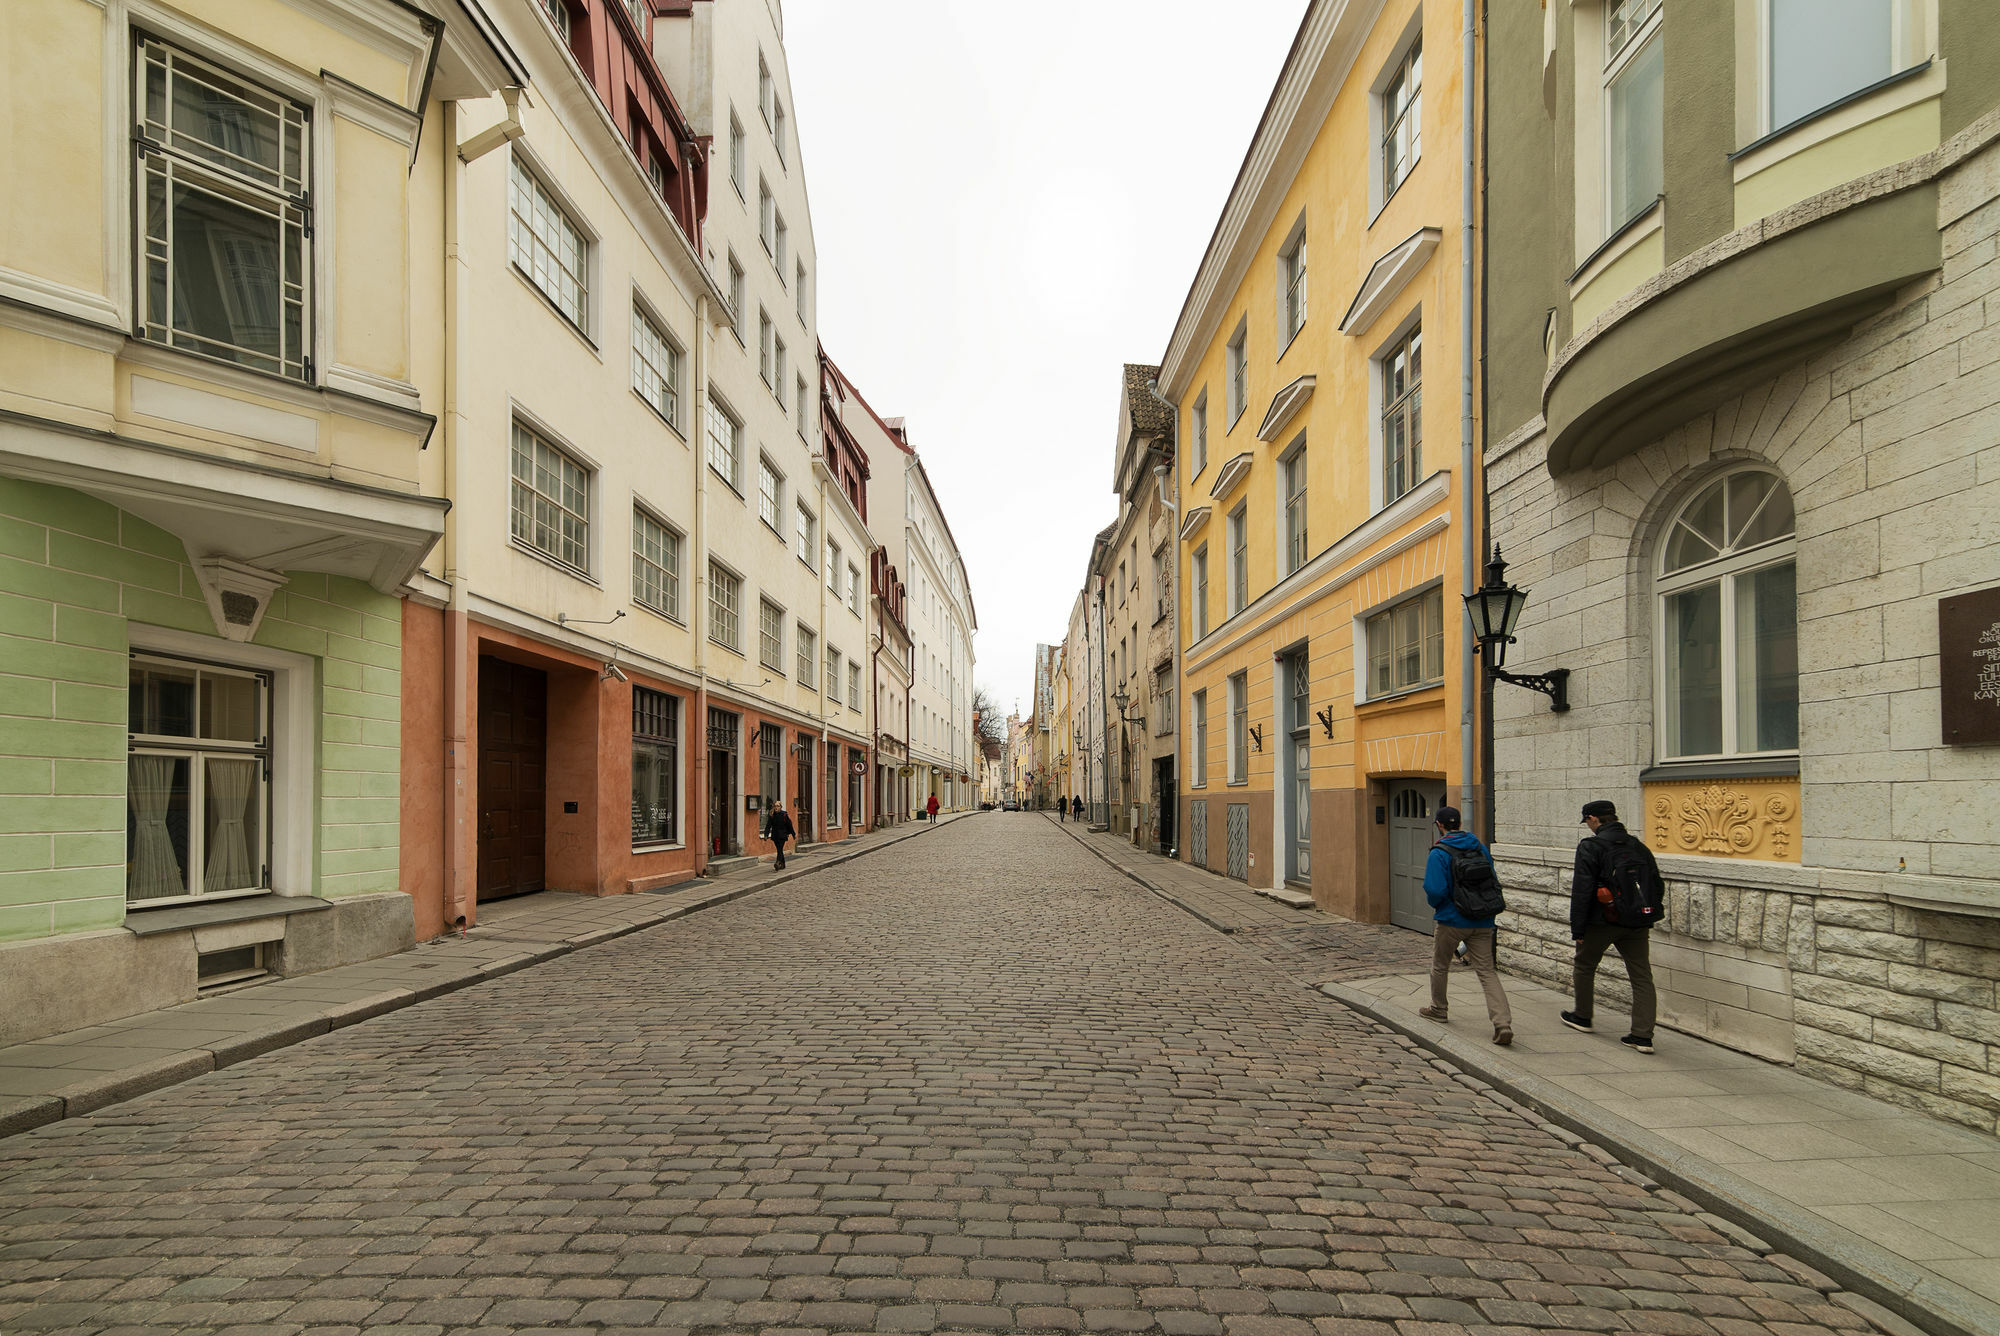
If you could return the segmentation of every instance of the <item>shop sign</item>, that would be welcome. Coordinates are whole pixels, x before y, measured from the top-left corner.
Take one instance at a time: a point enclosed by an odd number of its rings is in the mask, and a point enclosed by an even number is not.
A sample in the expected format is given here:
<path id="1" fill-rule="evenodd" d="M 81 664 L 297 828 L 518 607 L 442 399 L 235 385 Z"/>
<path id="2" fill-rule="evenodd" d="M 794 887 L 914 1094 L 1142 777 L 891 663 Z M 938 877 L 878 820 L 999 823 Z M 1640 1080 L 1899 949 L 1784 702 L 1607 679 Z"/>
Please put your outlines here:
<path id="1" fill-rule="evenodd" d="M 2000 743 L 2000 586 L 1939 600 L 1940 689 L 1943 744 L 1949 745 L 1975 745 Z"/>

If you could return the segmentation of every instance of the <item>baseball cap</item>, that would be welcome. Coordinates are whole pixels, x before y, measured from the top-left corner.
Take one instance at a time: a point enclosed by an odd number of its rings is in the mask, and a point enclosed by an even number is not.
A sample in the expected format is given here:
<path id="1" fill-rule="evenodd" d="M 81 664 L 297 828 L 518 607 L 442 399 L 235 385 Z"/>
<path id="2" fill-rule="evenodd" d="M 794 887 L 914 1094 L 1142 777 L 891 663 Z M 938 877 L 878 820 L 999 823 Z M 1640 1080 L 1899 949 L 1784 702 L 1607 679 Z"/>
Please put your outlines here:
<path id="1" fill-rule="evenodd" d="M 1456 807 L 1446 806 L 1439 806 L 1435 812 L 1435 819 L 1438 824 L 1448 830 L 1457 830 L 1461 825 L 1462 819 L 1460 811 Z"/>
<path id="2" fill-rule="evenodd" d="M 1595 800 L 1585 803 L 1581 810 L 1580 824 L 1593 816 L 1603 820 L 1615 820 L 1617 815 L 1614 803 L 1608 800 Z"/>

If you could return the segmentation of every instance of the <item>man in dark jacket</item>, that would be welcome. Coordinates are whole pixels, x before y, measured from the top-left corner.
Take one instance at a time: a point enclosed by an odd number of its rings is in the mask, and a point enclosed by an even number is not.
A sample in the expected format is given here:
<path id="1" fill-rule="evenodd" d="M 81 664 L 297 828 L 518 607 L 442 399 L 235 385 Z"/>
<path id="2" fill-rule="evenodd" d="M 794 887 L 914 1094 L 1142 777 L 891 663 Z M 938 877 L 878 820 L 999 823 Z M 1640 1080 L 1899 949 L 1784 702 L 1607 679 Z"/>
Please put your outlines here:
<path id="1" fill-rule="evenodd" d="M 1494 1030 L 1493 1043 L 1503 1046 L 1512 1044 L 1511 1009 L 1495 967 L 1495 918 L 1472 919 L 1457 905 L 1452 894 L 1452 849 L 1490 860 L 1490 854 L 1476 836 L 1460 829 L 1462 818 L 1456 807 L 1439 806 L 1435 819 L 1438 839 L 1429 852 L 1423 885 L 1426 897 L 1434 912 L 1434 952 L 1431 973 L 1431 1005 L 1418 1009 L 1421 1017 L 1445 1023 L 1448 1019 L 1447 988 L 1450 968 L 1459 944 L 1465 943 L 1465 957 L 1479 981 Z"/>
<path id="2" fill-rule="evenodd" d="M 796 830 L 792 819 L 780 800 L 774 803 L 768 815 L 766 832 L 776 849 L 776 868 L 782 869 L 786 866 L 785 844 L 794 838 Z"/>
<path id="3" fill-rule="evenodd" d="M 1570 919 L 1576 952 L 1574 968 L 1575 1010 L 1560 1013 L 1564 1024 L 1586 1033 L 1592 1030 L 1594 977 L 1605 950 L 1615 948 L 1623 960 L 1633 993 L 1631 1031 L 1620 1042 L 1644 1054 L 1653 1054 L 1657 1002 L 1649 957 L 1649 933 L 1653 917 L 1639 924 L 1617 922 L 1608 903 L 1614 865 L 1625 862 L 1641 865 L 1648 900 L 1656 909 L 1664 897 L 1664 884 L 1651 851 L 1620 824 L 1613 802 L 1597 799 L 1582 806 L 1582 821 L 1593 833 L 1579 844 L 1575 858 Z"/>

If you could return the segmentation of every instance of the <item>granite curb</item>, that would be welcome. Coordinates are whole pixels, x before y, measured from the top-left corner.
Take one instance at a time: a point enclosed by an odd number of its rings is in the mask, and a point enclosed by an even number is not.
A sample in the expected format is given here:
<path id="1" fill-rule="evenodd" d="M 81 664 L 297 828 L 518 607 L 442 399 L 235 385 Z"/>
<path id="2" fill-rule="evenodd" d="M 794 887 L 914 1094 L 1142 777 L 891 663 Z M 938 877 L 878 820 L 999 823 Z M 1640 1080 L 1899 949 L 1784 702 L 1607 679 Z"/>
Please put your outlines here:
<path id="1" fill-rule="evenodd" d="M 466 962 L 456 974 L 405 986 L 390 985 L 374 996 L 329 1005 L 317 1014 L 234 1035 L 227 1040 L 111 1071 L 92 1073 L 78 1081 L 45 1094 L 0 1099 L 0 1138 L 79 1116 L 380 1016 L 556 959 L 571 952 L 618 939 L 836 867 L 912 839 L 975 813 L 965 812 L 931 822 L 914 823 L 912 829 L 850 851 L 831 850 L 801 867 L 739 887 L 733 887 L 624 923 L 590 928 L 571 937 L 523 948 L 519 953 L 478 963 Z M 684 883 L 644 895 L 684 893 L 691 883 Z M 380 966 L 406 953 L 361 963 Z"/>
<path id="2" fill-rule="evenodd" d="M 1532 1074 L 1481 1046 L 1422 1025 L 1360 990 L 1332 982 L 1317 985 L 1318 991 L 1400 1034 L 1567 1131 L 1611 1153 L 1619 1162 L 1751 1234 L 1737 1239 L 1763 1252 L 1781 1252 L 1814 1268 L 1891 1314 L 1934 1336 L 1989 1336 L 2000 1331 L 2000 1306 L 1616 1114 L 1595 1106 L 1556 1084 Z"/>
<path id="3" fill-rule="evenodd" d="M 1057 822 L 1058 828 L 1103 862 L 1156 896 L 1167 901 L 1214 930 L 1232 936 L 1237 930 L 1235 926 L 1223 923 L 1140 874 L 1137 870 L 1118 862 L 1106 851 L 1099 848 L 1069 828 L 1073 823 Z"/>

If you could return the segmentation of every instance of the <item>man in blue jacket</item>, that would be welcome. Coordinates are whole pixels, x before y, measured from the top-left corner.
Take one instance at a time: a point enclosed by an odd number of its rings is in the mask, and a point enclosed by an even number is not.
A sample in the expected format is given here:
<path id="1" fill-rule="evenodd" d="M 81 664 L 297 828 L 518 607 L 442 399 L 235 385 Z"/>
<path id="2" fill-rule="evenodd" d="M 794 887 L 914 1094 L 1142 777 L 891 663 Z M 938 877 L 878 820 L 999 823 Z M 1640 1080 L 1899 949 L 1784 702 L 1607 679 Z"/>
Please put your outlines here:
<path id="1" fill-rule="evenodd" d="M 1462 817 L 1456 808 L 1440 805 L 1434 817 L 1439 838 L 1428 854 L 1423 888 L 1434 913 L 1434 951 L 1430 977 L 1431 1005 L 1419 1009 L 1419 1015 L 1438 1022 L 1448 1022 L 1447 988 L 1450 968 L 1460 943 L 1482 987 L 1496 1045 L 1506 1046 L 1512 1044 L 1511 1010 L 1495 966 L 1495 918 L 1473 919 L 1458 907 L 1453 896 L 1453 850 L 1483 859 L 1491 866 L 1490 853 L 1475 836 L 1460 829 Z"/>

